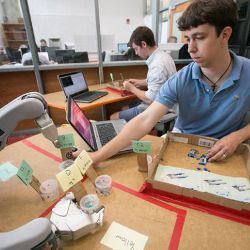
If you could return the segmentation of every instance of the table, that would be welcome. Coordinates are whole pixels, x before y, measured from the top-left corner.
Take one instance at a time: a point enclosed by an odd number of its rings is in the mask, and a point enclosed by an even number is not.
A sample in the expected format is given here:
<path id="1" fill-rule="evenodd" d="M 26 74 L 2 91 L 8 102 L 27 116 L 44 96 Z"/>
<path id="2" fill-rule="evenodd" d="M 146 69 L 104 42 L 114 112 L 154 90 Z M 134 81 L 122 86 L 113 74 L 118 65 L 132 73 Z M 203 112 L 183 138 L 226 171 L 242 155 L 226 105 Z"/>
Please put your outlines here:
<path id="1" fill-rule="evenodd" d="M 143 184 L 147 175 L 137 170 L 136 154 L 132 153 L 117 156 L 101 164 L 100 168 L 96 169 L 98 175 L 103 174 L 107 174 L 111 176 L 113 180 L 113 187 L 110 196 L 101 196 L 100 198 L 105 207 L 104 224 L 100 231 L 74 241 L 64 242 L 64 249 L 108 249 L 99 242 L 113 221 L 117 222 L 149 237 L 145 250 L 158 249 L 156 250 L 166 249 L 249 249 L 250 241 L 250 226 L 207 213 L 201 210 L 200 211 L 172 203 L 159 201 L 138 191 Z M 0 232 L 7 231 L 17 227 L 43 214 L 49 216 L 49 211 L 43 213 L 52 203 L 43 202 L 36 193 L 30 187 L 26 187 L 18 178 L 14 177 L 6 182 L 0 182 L 0 219 L 1 223 L 0 228 Z M 41 181 L 52 177 L 59 172 L 58 166 L 60 162 L 60 152 L 52 144 L 41 135 L 37 135 L 9 146 L 0 152 L 0 164 L 7 161 L 11 161 L 17 167 L 24 158 L 31 165 L 34 171 L 34 175 Z M 78 148 L 84 147 L 81 138 L 68 126 L 64 126 L 59 129 L 59 134 L 64 134 L 69 132 L 73 133 Z M 152 136 L 146 136 L 146 140 L 152 141 L 153 153 L 160 147 L 161 138 Z"/>
<path id="2" fill-rule="evenodd" d="M 98 107 L 102 107 L 102 118 L 104 119 L 108 118 L 106 116 L 106 105 L 111 104 L 117 103 L 122 101 L 135 99 L 137 97 L 136 96 L 132 94 L 133 95 L 122 96 L 118 93 L 112 91 L 108 89 L 105 88 L 107 88 L 107 84 L 99 84 L 95 85 L 90 85 L 88 89 L 92 91 L 95 90 L 105 91 L 109 94 L 96 100 L 90 103 L 78 103 L 80 108 L 85 111 L 93 109 Z M 45 94 L 44 97 L 49 107 L 64 110 L 66 106 L 66 100 L 63 91 L 58 91 L 60 92 L 49 93 L 51 94 Z"/>

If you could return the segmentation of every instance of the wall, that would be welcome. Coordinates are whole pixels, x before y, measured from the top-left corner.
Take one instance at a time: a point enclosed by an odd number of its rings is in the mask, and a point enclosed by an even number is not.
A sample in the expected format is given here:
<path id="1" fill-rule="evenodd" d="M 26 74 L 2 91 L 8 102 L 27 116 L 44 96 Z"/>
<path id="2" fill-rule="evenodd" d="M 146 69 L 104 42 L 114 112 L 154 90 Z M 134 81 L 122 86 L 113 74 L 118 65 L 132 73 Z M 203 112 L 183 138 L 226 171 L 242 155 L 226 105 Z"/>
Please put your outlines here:
<path id="1" fill-rule="evenodd" d="M 131 34 L 137 26 L 144 25 L 143 14 L 143 0 L 99 0 L 100 21 L 101 31 L 101 35 L 110 35 L 114 34 L 115 44 L 122 42 L 128 42 Z M 129 24 L 126 23 L 126 19 L 130 20 Z"/>

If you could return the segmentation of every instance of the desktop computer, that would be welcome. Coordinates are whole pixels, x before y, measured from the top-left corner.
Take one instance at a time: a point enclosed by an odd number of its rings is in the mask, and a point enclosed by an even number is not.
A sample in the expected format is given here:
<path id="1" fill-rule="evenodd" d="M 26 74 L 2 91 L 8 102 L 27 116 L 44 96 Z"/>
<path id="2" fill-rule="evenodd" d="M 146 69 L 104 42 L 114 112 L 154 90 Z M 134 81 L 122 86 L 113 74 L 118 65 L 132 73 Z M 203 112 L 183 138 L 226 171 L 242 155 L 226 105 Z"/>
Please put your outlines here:
<path id="1" fill-rule="evenodd" d="M 117 45 L 117 49 L 119 53 L 123 53 L 127 51 L 128 50 L 128 46 L 127 43 L 118 43 Z"/>

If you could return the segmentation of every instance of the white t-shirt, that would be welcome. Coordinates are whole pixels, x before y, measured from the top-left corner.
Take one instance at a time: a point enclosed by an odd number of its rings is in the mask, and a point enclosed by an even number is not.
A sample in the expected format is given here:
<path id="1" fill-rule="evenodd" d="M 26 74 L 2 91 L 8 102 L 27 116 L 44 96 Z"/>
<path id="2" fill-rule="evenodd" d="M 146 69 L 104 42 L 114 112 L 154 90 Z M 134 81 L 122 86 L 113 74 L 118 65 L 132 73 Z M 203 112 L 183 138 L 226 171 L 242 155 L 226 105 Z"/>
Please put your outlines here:
<path id="1" fill-rule="evenodd" d="M 152 101 L 155 99 L 159 91 L 162 86 L 172 75 L 176 73 L 176 67 L 174 62 L 171 56 L 166 52 L 158 48 L 150 55 L 150 56 L 146 61 L 147 67 L 148 65 L 147 82 L 147 87 L 148 89 L 144 95 Z M 149 105 L 143 102 L 138 106 L 141 108 L 146 109 Z"/>

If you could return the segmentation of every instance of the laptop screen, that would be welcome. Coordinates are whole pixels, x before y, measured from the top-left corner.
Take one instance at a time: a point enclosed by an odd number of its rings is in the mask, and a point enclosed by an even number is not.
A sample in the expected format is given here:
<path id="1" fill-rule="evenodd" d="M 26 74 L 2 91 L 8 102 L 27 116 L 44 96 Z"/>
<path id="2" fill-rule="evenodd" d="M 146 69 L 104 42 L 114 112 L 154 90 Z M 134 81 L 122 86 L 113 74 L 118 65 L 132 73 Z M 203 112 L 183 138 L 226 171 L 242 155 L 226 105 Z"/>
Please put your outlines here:
<path id="1" fill-rule="evenodd" d="M 84 91 L 88 90 L 87 84 L 82 73 L 83 72 L 73 72 L 75 73 L 71 73 L 60 75 L 58 77 L 59 81 L 63 89 L 66 96 L 66 97 L 77 94 Z"/>
<path id="2" fill-rule="evenodd" d="M 71 98 L 69 96 L 68 103 L 68 108 L 67 119 L 68 121 L 72 126 L 84 140 L 91 148 L 93 151 L 95 148 L 95 146 L 94 139 L 91 132 L 91 125 L 89 121 L 75 101 Z"/>

